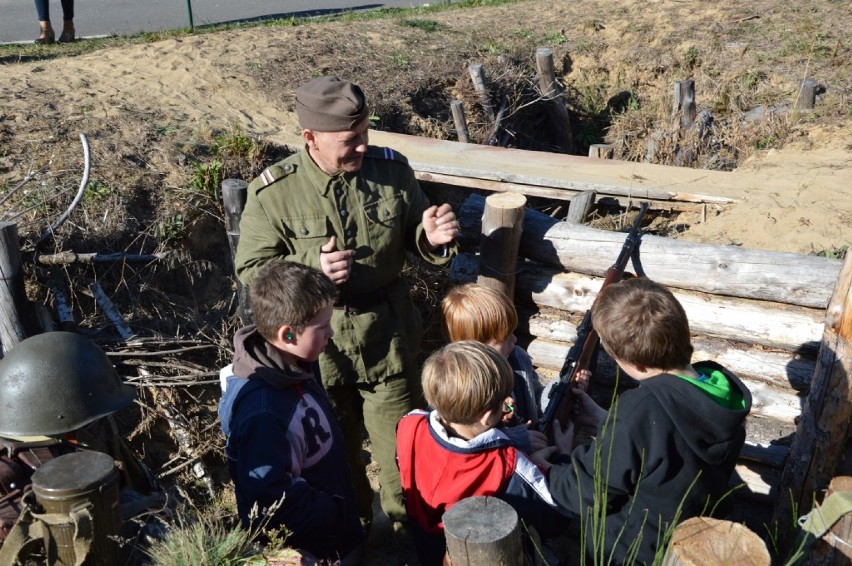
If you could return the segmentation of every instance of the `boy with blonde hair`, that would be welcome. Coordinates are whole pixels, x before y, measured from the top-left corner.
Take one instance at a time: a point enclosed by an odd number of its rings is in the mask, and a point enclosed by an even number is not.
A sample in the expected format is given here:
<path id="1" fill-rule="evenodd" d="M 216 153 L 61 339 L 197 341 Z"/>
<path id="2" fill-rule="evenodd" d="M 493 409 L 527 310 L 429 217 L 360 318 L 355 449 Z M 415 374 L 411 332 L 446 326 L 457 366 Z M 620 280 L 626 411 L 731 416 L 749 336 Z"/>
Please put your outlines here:
<path id="1" fill-rule="evenodd" d="M 239 516 L 245 528 L 285 528 L 290 532 L 286 544 L 309 552 L 323 560 L 336 561 L 355 551 L 366 537 L 359 519 L 341 431 L 318 377 L 316 361 L 333 334 L 330 321 L 337 290 L 331 280 L 318 269 L 277 259 L 264 265 L 249 288 L 255 324 L 239 330 L 234 337 L 234 362 L 219 373 L 224 393 L 219 408 L 220 423 L 227 438 L 226 453 L 230 473 L 234 482 Z"/>
<path id="2" fill-rule="evenodd" d="M 455 287 L 448 292 L 442 302 L 443 321 L 446 333 L 450 341 L 475 340 L 491 346 L 507 359 L 513 371 L 512 397 L 515 401 L 513 408 L 503 419 L 504 431 L 518 447 L 528 454 L 547 445 L 547 439 L 544 434 L 531 428 L 542 415 L 539 403 L 543 388 L 529 355 L 518 345 L 514 332 L 518 323 L 517 311 L 510 299 L 503 292 L 478 284 L 470 283 Z M 588 383 L 587 372 L 581 374 L 580 386 L 585 389 Z"/>
<path id="3" fill-rule="evenodd" d="M 456 502 L 471 496 L 495 496 L 511 504 L 528 527 L 533 527 L 543 536 L 551 535 L 567 525 L 568 515 L 560 514 L 547 489 L 544 475 L 497 427 L 512 400 L 511 393 L 514 381 L 511 369 L 505 357 L 489 346 L 477 341 L 461 341 L 448 344 L 426 359 L 422 374 L 422 386 L 427 403 L 434 409 L 430 412 L 415 411 L 402 418 L 397 429 L 397 457 L 407 514 L 421 566 L 440 565 L 445 552 L 442 516 Z"/>
<path id="4" fill-rule="evenodd" d="M 751 407 L 751 393 L 737 377 L 715 362 L 690 363 L 693 352 L 687 315 L 670 290 L 646 278 L 631 278 L 602 289 L 592 308 L 592 322 L 605 349 L 623 370 L 641 383 L 639 387 L 621 393 L 608 414 L 578 389 L 578 410 L 600 422 L 597 436 L 590 444 L 573 447 L 573 424 L 563 430 L 555 425 L 555 440 L 565 464 L 550 466 L 544 449 L 532 458 L 549 473 L 547 482 L 559 506 L 593 522 L 587 525 L 587 553 L 594 556 L 594 563 L 652 563 L 672 523 L 712 511 L 728 490 L 728 484 L 745 438 L 744 421 Z M 603 537 L 594 524 L 595 520 L 602 521 Z"/>

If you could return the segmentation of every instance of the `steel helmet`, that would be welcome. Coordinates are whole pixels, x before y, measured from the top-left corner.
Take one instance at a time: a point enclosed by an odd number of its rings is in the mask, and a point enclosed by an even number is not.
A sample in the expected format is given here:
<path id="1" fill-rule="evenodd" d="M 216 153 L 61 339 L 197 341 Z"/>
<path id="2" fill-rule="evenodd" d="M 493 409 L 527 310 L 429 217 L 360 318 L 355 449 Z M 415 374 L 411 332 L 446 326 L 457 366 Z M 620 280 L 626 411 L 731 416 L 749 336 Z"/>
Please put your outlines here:
<path id="1" fill-rule="evenodd" d="M 59 435 L 78 429 L 129 404 L 136 395 L 134 388 L 122 382 L 105 353 L 90 340 L 72 332 L 46 332 L 26 339 L 14 346 L 0 362 L 0 435 L 20 436 Z"/>

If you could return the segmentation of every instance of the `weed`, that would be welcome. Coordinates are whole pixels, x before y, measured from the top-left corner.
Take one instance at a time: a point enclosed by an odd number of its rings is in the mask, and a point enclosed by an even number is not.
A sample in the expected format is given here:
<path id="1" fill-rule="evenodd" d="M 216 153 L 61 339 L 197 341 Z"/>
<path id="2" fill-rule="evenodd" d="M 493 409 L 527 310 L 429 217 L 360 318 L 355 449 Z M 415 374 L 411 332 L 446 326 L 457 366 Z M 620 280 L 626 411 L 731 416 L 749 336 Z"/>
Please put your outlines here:
<path id="1" fill-rule="evenodd" d="M 568 40 L 562 32 L 553 32 L 549 33 L 545 36 L 545 40 L 549 43 L 557 45 L 560 45 L 568 41 Z"/>
<path id="2" fill-rule="evenodd" d="M 684 66 L 688 69 L 693 69 L 699 64 L 700 60 L 699 52 L 695 46 L 691 46 L 685 51 L 683 59 Z"/>
<path id="3" fill-rule="evenodd" d="M 428 33 L 437 31 L 441 28 L 437 21 L 433 20 L 425 19 L 411 19 L 409 20 L 403 20 L 403 23 L 408 26 Z"/>
<path id="4" fill-rule="evenodd" d="M 777 138 L 773 135 L 764 135 L 758 139 L 755 143 L 755 148 L 759 150 L 763 150 L 768 149 L 772 147 L 777 143 Z"/>
<path id="5" fill-rule="evenodd" d="M 103 200 L 110 196 L 113 192 L 111 188 L 97 181 L 89 181 L 84 190 L 83 200 L 84 204 L 91 204 Z"/>
<path id="6" fill-rule="evenodd" d="M 493 55 L 497 55 L 501 53 L 505 52 L 506 49 L 504 45 L 490 38 L 485 40 L 485 41 L 482 45 L 477 51 Z"/>
<path id="7" fill-rule="evenodd" d="M 156 227 L 156 236 L 165 248 L 183 239 L 186 234 L 186 225 L 184 216 L 177 212 L 176 214 L 165 216 L 159 222 Z"/>
<path id="8" fill-rule="evenodd" d="M 154 132 L 155 136 L 159 138 L 170 136 L 176 133 L 177 130 L 176 127 L 170 124 L 166 124 L 155 127 Z"/>
<path id="9" fill-rule="evenodd" d="M 411 63 L 411 62 L 407 54 L 399 52 L 391 54 L 390 58 L 394 65 L 398 67 L 408 67 Z"/>
<path id="10" fill-rule="evenodd" d="M 848 245 L 844 245 L 839 247 L 833 247 L 827 250 L 822 250 L 814 254 L 816 256 L 844 260 L 848 251 Z"/>

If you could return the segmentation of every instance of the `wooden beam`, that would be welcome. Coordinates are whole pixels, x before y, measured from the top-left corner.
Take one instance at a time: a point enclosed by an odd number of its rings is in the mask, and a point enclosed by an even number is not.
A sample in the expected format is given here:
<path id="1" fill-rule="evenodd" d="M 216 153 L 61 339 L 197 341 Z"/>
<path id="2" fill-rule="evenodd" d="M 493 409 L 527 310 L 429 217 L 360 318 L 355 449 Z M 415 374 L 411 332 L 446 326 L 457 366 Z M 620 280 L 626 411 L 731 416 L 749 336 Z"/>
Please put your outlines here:
<path id="1" fill-rule="evenodd" d="M 700 170 L 606 159 L 593 159 L 585 157 L 470 144 L 370 130 L 370 144 L 391 147 L 405 155 L 416 173 L 431 173 L 578 191 L 594 190 L 601 196 L 623 197 L 638 200 L 652 199 L 699 203 L 728 204 L 740 201 L 743 191 L 740 186 L 752 183 L 753 176 L 720 171 Z"/>

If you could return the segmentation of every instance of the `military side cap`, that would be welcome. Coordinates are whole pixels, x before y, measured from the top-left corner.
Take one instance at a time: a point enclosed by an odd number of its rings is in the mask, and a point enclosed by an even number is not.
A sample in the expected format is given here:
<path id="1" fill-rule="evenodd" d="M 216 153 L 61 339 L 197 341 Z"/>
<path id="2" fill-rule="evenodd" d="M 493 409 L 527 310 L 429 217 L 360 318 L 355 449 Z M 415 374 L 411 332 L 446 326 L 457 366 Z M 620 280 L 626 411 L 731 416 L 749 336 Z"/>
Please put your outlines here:
<path id="1" fill-rule="evenodd" d="M 296 111 L 301 128 L 322 132 L 333 132 L 353 129 L 358 123 L 368 116 L 368 109 L 364 94 L 360 87 L 349 81 L 342 80 L 336 77 L 321 77 L 312 80 L 296 89 Z"/>

